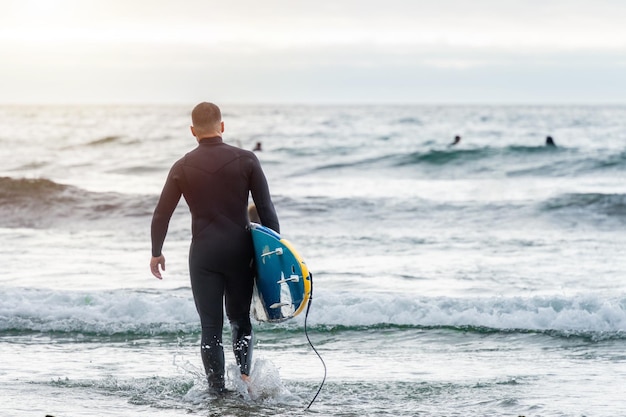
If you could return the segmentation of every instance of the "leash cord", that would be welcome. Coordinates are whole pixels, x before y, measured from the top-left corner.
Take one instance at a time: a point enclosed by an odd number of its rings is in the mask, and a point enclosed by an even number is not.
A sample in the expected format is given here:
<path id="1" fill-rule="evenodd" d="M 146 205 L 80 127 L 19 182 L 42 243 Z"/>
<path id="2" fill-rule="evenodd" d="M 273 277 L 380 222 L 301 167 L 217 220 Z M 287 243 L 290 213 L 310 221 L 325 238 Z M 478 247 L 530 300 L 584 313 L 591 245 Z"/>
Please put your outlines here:
<path id="1" fill-rule="evenodd" d="M 326 379 L 327 374 L 327 370 L 326 365 L 323 359 L 317 350 L 312 343 L 309 336 L 307 326 L 307 321 L 313 298 L 313 277 L 310 273 L 311 283 L 311 291 L 306 313 L 305 312 L 304 329 L 305 335 L 309 344 L 322 363 L 324 370 L 324 376 L 317 392 L 313 398 L 305 409 L 308 410 L 314 402 L 318 396 L 321 391 Z"/>

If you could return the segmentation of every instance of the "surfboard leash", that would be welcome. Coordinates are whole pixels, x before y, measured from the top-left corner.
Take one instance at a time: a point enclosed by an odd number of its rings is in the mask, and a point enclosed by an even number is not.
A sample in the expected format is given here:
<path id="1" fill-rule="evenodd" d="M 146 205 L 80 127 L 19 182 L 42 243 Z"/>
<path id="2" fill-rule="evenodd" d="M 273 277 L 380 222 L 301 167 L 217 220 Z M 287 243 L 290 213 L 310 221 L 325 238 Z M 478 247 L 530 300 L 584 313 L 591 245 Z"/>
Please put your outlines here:
<path id="1" fill-rule="evenodd" d="M 326 379 L 327 373 L 327 368 L 325 363 L 323 359 L 317 350 L 312 343 L 308 333 L 307 322 L 313 298 L 313 276 L 311 272 L 309 272 L 310 277 L 311 281 L 311 288 L 310 295 L 305 315 L 304 324 L 304 329 L 305 335 L 309 344 L 322 363 L 324 371 L 324 375 L 321 383 L 315 395 L 308 405 L 304 410 L 308 410 L 314 402 L 320 393 L 324 385 Z"/>

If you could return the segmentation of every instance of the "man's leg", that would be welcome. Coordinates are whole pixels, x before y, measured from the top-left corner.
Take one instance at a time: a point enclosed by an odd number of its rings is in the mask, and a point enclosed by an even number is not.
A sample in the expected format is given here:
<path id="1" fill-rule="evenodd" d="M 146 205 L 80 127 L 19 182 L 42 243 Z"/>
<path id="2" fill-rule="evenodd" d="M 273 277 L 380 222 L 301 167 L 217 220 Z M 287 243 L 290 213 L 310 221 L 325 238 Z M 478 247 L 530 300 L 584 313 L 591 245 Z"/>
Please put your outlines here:
<path id="1" fill-rule="evenodd" d="M 225 391 L 225 363 L 223 347 L 221 337 L 217 335 L 218 331 L 220 334 L 222 330 L 217 330 L 213 328 L 208 328 L 204 326 L 202 328 L 201 355 L 209 387 L 212 392 L 219 394 Z"/>
<path id="2" fill-rule="evenodd" d="M 253 277 L 252 272 L 249 268 L 245 268 L 234 274 L 229 275 L 226 281 L 225 297 L 226 301 L 226 312 L 230 322 L 232 333 L 232 344 L 234 355 L 242 375 L 247 377 L 250 373 L 251 369 L 253 348 L 253 333 L 250 318 L 250 307 L 253 289 Z"/>
<path id="3" fill-rule="evenodd" d="M 249 317 L 245 320 L 243 319 L 231 320 L 230 322 L 232 333 L 232 344 L 234 355 L 242 375 L 249 377 L 252 363 L 253 345 L 253 332 Z"/>
<path id="4" fill-rule="evenodd" d="M 197 261 L 198 256 L 194 256 L 193 243 L 189 262 L 190 268 L 191 284 L 196 308 L 200 317 L 202 330 L 201 347 L 201 355 L 210 390 L 216 393 L 221 393 L 225 391 L 224 379 L 225 371 L 225 361 L 222 341 L 223 321 L 223 310 L 224 276 L 220 274 L 207 270 L 200 265 L 201 259 Z"/>

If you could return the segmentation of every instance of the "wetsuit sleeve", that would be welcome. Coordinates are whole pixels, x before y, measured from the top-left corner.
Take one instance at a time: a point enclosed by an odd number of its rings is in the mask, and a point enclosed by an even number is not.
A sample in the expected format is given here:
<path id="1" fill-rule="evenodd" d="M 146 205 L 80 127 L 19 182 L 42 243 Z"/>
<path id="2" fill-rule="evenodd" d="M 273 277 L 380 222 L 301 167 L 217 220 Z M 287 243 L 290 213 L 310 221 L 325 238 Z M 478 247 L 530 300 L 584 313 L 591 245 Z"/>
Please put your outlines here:
<path id="1" fill-rule="evenodd" d="M 181 197 L 181 191 L 176 180 L 177 163 L 171 169 L 154 212 L 151 225 L 152 256 L 157 257 L 161 255 L 162 248 L 167 232 L 171 217 Z"/>
<path id="2" fill-rule="evenodd" d="M 277 215 L 271 198 L 268 184 L 264 173 L 261 167 L 259 160 L 253 154 L 253 159 L 252 172 L 250 182 L 250 190 L 262 225 L 280 233 L 280 227 Z"/>

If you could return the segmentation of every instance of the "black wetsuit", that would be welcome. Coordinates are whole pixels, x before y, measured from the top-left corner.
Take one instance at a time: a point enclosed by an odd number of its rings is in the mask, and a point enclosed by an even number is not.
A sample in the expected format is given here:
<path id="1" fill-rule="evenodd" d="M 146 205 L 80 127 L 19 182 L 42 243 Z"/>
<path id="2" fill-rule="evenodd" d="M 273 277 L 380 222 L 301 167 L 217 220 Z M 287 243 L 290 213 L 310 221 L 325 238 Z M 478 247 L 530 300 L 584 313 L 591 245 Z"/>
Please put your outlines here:
<path id="1" fill-rule="evenodd" d="M 188 205 L 192 218 L 192 240 L 189 257 L 190 278 L 195 304 L 200 317 L 202 329 L 201 354 L 210 387 L 219 390 L 224 388 L 224 356 L 222 344 L 223 316 L 223 301 L 225 297 L 226 312 L 231 325 L 233 350 L 242 374 L 249 375 L 252 352 L 252 329 L 250 319 L 250 305 L 253 287 L 253 272 L 251 265 L 253 250 L 247 211 L 249 193 L 251 193 L 262 224 L 278 232 L 279 225 L 265 176 L 256 155 L 252 152 L 224 144 L 220 136 L 200 140 L 198 147 L 184 156 L 172 166 L 153 216 L 151 231 L 153 256 L 160 256 L 171 216 L 179 201 L 182 193 Z"/>

